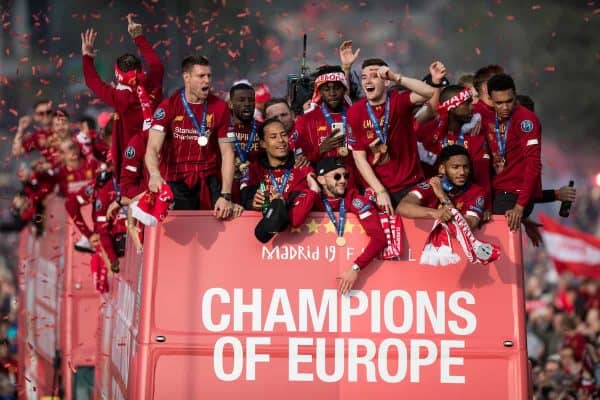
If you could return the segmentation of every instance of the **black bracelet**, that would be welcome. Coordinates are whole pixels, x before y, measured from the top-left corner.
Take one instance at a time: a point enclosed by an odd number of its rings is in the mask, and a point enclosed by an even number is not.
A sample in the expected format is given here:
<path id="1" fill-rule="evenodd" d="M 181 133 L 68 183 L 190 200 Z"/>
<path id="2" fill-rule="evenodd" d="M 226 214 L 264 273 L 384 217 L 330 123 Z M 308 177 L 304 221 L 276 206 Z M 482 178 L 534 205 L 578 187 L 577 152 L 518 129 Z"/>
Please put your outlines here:
<path id="1" fill-rule="evenodd" d="M 231 193 L 220 193 L 220 197 L 223 197 L 225 200 L 230 201 L 232 200 L 232 196 Z"/>

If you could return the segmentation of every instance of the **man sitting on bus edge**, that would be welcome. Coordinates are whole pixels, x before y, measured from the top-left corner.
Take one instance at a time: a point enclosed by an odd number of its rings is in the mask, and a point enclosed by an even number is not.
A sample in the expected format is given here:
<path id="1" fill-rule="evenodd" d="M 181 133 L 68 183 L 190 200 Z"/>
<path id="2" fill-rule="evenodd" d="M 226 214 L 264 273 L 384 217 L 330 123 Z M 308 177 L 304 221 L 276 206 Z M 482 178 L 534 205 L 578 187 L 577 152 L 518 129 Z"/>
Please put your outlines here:
<path id="1" fill-rule="evenodd" d="M 357 188 L 347 186 L 350 177 L 343 158 L 327 157 L 319 160 L 316 167 L 317 175 L 316 179 L 310 174 L 308 178 L 309 187 L 313 190 L 317 190 L 321 193 L 320 198 L 315 199 L 313 210 L 326 212 L 337 231 L 336 245 L 345 246 L 345 240 L 343 236 L 347 210 L 357 216 L 361 225 L 369 238 L 369 242 L 360 255 L 354 261 L 351 267 L 338 276 L 339 283 L 338 287 L 341 294 L 346 294 L 351 290 L 358 277 L 358 272 L 369 264 L 387 244 L 386 237 L 380 222 L 376 205 L 365 196 L 360 194 Z M 334 211 L 338 211 L 338 217 L 335 216 Z"/>
<path id="2" fill-rule="evenodd" d="M 475 239 L 471 231 L 478 225 L 485 208 L 485 192 L 483 188 L 471 182 L 471 161 L 468 150 L 460 145 L 450 145 L 443 148 L 438 157 L 438 169 L 439 175 L 416 185 L 401 201 L 397 210 L 400 215 L 407 218 L 432 218 L 436 220 L 432 234 L 438 225 L 438 221 L 454 227 L 449 230 L 456 236 L 461 235 L 463 240 L 459 240 L 468 259 L 473 262 L 489 263 L 499 256 L 498 250 L 495 246 L 480 242 Z M 444 261 L 444 255 L 438 250 L 444 246 L 451 247 L 449 243 L 433 243 L 441 257 L 434 260 L 443 265 L 450 263 L 456 263 L 458 260 L 454 254 L 447 254 L 452 261 Z M 422 257 L 421 262 L 429 264 Z M 463 226 L 462 221 L 466 221 L 467 226 Z"/>

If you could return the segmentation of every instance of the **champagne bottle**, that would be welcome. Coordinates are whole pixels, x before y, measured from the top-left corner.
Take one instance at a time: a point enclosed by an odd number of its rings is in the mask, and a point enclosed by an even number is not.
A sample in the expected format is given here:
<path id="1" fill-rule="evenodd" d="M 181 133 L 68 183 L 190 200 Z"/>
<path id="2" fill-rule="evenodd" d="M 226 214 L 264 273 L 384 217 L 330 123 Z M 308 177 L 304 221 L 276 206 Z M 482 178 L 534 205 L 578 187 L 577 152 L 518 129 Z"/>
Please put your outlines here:
<path id="1" fill-rule="evenodd" d="M 572 203 L 571 201 L 563 201 L 560 206 L 559 215 L 564 218 L 566 218 L 569 216 Z M 568 187 L 573 187 L 574 185 L 574 181 L 570 179 Z"/>

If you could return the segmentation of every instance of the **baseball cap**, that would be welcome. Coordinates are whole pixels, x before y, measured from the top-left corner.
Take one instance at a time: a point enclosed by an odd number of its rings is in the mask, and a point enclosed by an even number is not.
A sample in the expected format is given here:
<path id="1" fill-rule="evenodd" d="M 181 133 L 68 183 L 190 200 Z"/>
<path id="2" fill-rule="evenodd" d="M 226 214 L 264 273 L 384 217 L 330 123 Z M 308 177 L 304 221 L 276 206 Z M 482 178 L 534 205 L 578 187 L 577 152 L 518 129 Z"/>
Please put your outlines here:
<path id="1" fill-rule="evenodd" d="M 262 218 L 257 225 L 255 229 L 255 237 L 262 243 L 266 243 L 274 237 L 276 233 L 280 232 L 286 229 L 289 224 L 289 219 L 287 207 L 283 199 L 275 199 L 270 202 L 269 207 Z"/>
<path id="2" fill-rule="evenodd" d="M 340 168 L 346 168 L 343 159 L 338 157 L 326 157 L 319 160 L 316 165 L 316 169 L 317 175 L 321 176 L 333 170 Z"/>

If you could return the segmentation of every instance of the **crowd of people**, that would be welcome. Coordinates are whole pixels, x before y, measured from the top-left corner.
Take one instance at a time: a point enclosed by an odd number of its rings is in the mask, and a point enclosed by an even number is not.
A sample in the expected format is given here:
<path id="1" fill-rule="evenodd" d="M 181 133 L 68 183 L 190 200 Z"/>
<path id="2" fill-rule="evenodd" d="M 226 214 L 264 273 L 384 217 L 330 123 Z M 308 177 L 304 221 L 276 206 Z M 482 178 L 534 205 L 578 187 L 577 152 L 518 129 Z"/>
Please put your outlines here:
<path id="1" fill-rule="evenodd" d="M 68 112 L 45 99 L 35 102 L 32 116 L 21 116 L 13 143 L 13 156 L 37 150 L 42 158 L 18 171 L 24 188 L 15 196 L 10 212 L 1 218 L 0 229 L 16 231 L 30 225 L 38 235 L 43 232 L 44 199 L 56 192 L 65 197 L 65 208 L 82 235 L 75 248 L 92 253 L 101 278 L 110 269 L 117 274 L 126 238 L 141 247 L 144 225 L 152 225 L 163 219 L 169 210 L 213 210 L 216 219 L 234 219 L 247 210 L 263 212 L 254 232 L 258 241 L 267 242 L 277 233 L 301 224 L 310 211 L 325 211 L 338 232 L 336 244 L 343 247 L 346 211 L 356 214 L 370 240 L 364 250 L 339 278 L 339 290 L 343 295 L 352 288 L 361 270 L 377 257 L 392 259 L 399 257 L 398 218 L 432 218 L 435 222 L 420 263 L 445 266 L 461 259 L 444 237 L 456 236 L 468 261 L 486 264 L 500 256 L 497 246 L 477 240 L 473 233 L 493 215 L 505 215 L 509 230 L 519 230 L 523 224 L 534 245 L 541 243 L 537 225 L 529 217 L 536 202 L 575 201 L 575 188 L 542 189 L 541 170 L 542 129 L 531 98 L 518 94 L 513 78 L 499 65 L 489 65 L 450 84 L 444 64 L 437 60 L 430 65 L 424 79 L 414 79 L 392 70 L 382 58 L 365 59 L 357 69 L 358 52 L 348 40 L 339 47 L 339 65 L 323 65 L 312 75 L 312 93 L 304 98 L 271 98 L 264 86 L 254 87 L 247 79 L 233 82 L 226 100 L 211 92 L 211 65 L 207 58 L 195 55 L 184 58 L 181 65 L 182 88 L 166 96 L 163 92 L 164 68 L 160 58 L 143 34 L 142 26 L 128 17 L 128 31 L 142 57 L 126 53 L 115 60 L 115 83 L 103 83 L 94 66 L 97 33 L 91 28 L 81 34 L 83 76 L 89 90 L 113 112 L 99 130 L 95 120 L 84 116 L 73 122 Z M 563 391 L 564 376 L 570 376 L 574 393 L 592 393 L 596 386 L 596 341 L 600 321 L 587 305 L 598 307 L 596 282 L 585 282 L 573 293 L 571 281 L 559 280 L 549 288 L 541 261 L 534 265 L 527 287 L 528 300 L 539 300 L 550 291 L 557 290 L 556 302 L 537 303 L 528 310 L 536 397 L 551 398 L 555 381 Z M 81 211 L 85 204 L 92 204 L 92 227 L 88 226 Z M 97 290 L 107 291 L 106 280 L 98 279 Z"/>

